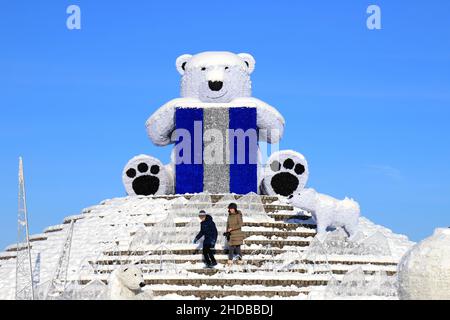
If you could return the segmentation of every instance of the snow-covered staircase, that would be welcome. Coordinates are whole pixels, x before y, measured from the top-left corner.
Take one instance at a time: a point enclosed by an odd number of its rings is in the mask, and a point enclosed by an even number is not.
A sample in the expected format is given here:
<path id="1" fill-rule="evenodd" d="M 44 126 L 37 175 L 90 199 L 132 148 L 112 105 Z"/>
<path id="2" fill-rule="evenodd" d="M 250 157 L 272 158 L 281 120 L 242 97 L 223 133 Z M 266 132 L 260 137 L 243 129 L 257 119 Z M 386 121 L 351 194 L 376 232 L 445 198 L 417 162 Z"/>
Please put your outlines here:
<path id="1" fill-rule="evenodd" d="M 248 298 L 286 298 L 305 299 L 311 291 L 324 292 L 329 280 L 340 281 L 349 271 L 357 269 L 369 279 L 381 273 L 390 276 L 395 275 L 399 256 L 411 244 L 404 237 L 395 235 L 388 239 L 391 247 L 396 246 L 397 255 L 339 254 L 330 254 L 324 251 L 320 242 L 315 237 L 315 223 L 310 214 L 293 208 L 277 197 L 252 195 L 247 201 L 231 195 L 206 195 L 193 197 L 181 196 L 131 197 L 108 200 L 97 206 L 85 209 L 82 214 L 66 217 L 63 224 L 49 227 L 41 234 L 31 236 L 33 257 L 39 252 L 43 255 L 42 262 L 47 264 L 41 270 L 41 283 L 49 280 L 58 258 L 56 249 L 61 242 L 71 221 L 76 220 L 68 280 L 82 287 L 99 281 L 106 283 L 111 272 L 120 265 L 137 264 L 143 269 L 146 288 L 153 290 L 156 298 L 195 298 L 199 299 L 243 297 Z M 216 258 L 219 264 L 215 269 L 203 269 L 201 246 L 190 244 L 199 228 L 198 220 L 194 223 L 199 207 L 211 212 L 222 235 L 226 214 L 225 205 L 234 199 L 242 209 L 244 216 L 244 232 L 247 237 L 242 247 L 243 265 L 225 266 L 227 259 L 224 239 L 220 237 L 216 250 Z M 0 276 L 7 273 L 12 285 L 16 246 L 12 245 L 0 254 Z M 144 238 L 166 229 L 173 235 L 166 239 L 163 235 L 158 244 L 154 238 Z M 384 229 L 364 220 L 366 235 Z M 9 286 L 0 280 L 0 288 Z M 10 296 L 12 292 L 14 288 L 8 288 Z"/>

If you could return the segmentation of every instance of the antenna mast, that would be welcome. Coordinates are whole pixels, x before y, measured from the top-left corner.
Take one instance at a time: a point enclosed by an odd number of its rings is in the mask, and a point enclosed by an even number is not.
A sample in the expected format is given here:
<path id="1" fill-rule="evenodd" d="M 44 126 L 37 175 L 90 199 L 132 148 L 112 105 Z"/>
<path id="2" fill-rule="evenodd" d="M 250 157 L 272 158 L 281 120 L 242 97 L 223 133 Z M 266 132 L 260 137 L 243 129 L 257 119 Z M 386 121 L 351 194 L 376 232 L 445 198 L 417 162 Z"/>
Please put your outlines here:
<path id="1" fill-rule="evenodd" d="M 15 296 L 16 300 L 34 300 L 34 291 L 31 257 L 31 250 L 29 238 L 28 220 L 27 213 L 26 199 L 25 186 L 22 156 L 19 159 L 19 181 L 18 204 L 18 229 L 16 265 L 16 291 Z"/>
<path id="2" fill-rule="evenodd" d="M 66 236 L 56 268 L 54 275 L 47 293 L 46 300 L 58 299 L 60 297 L 64 294 L 67 284 L 67 276 L 69 264 L 70 254 L 72 243 L 72 239 L 74 227 L 75 220 L 71 220 L 70 226 L 68 228 Z"/>

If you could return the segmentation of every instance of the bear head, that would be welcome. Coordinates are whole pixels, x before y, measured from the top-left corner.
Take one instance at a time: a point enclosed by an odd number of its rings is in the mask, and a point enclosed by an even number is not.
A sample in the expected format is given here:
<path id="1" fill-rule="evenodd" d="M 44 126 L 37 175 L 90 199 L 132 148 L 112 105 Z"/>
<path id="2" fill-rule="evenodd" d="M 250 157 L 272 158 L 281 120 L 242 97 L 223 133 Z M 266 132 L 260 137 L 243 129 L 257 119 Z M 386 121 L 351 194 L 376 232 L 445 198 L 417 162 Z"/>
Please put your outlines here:
<path id="1" fill-rule="evenodd" d="M 249 54 L 244 53 L 236 54 L 229 52 L 204 52 L 194 55 L 185 54 L 177 58 L 176 63 L 177 69 L 182 76 L 181 87 L 181 97 L 192 98 L 196 98 L 205 103 L 228 103 L 236 97 L 251 97 L 251 82 L 250 75 L 253 71 L 255 66 L 255 59 Z"/>
<path id="2" fill-rule="evenodd" d="M 297 193 L 296 193 L 292 195 L 288 198 L 288 203 L 289 203 L 295 207 L 298 208 L 306 210 L 315 212 L 317 207 L 317 193 L 314 189 L 310 188 L 306 188 Z"/>
<path id="3" fill-rule="evenodd" d="M 130 290 L 135 291 L 139 291 L 143 286 L 144 288 L 145 284 L 141 270 L 135 266 L 125 266 L 120 268 L 117 275 L 119 280 L 124 286 Z"/>

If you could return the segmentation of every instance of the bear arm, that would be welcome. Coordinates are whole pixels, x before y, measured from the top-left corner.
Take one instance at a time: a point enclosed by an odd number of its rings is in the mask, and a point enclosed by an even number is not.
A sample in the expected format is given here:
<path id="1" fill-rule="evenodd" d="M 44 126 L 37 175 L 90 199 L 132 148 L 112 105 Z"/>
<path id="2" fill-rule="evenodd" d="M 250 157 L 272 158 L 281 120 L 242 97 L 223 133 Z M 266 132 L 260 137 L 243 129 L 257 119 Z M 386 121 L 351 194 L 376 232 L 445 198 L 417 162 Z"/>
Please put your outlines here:
<path id="1" fill-rule="evenodd" d="M 152 142 L 156 145 L 160 146 L 164 146 L 172 143 L 171 138 L 172 133 L 175 129 L 175 108 L 178 106 L 185 106 L 194 103 L 198 103 L 199 100 L 191 98 L 177 98 L 168 102 L 162 106 L 154 113 L 150 117 L 146 122 L 147 133 Z"/>
<path id="2" fill-rule="evenodd" d="M 259 141 L 266 141 L 271 144 L 279 142 L 282 137 L 284 132 L 285 120 L 283 116 L 273 107 L 259 99 L 252 97 L 245 97 L 243 98 L 237 98 L 230 102 L 234 105 L 237 105 L 257 108 L 257 126 L 260 131 L 259 134 Z"/>
<path id="3" fill-rule="evenodd" d="M 273 107 L 261 101 L 261 105 L 258 106 L 257 121 L 257 125 L 260 130 L 260 141 L 266 141 L 271 144 L 278 143 L 281 139 L 283 135 L 284 131 L 285 121 L 282 115 Z"/>

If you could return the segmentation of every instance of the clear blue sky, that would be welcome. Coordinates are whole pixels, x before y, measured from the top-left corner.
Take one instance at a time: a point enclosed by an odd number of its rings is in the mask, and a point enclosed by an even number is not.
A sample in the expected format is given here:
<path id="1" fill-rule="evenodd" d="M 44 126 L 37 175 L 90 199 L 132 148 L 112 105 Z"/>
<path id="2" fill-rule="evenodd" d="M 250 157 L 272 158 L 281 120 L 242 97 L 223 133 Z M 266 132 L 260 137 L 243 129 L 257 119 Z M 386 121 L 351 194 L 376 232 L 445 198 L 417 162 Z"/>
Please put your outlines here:
<path id="1" fill-rule="evenodd" d="M 60 223 L 65 216 L 79 213 L 82 208 L 125 194 L 121 181 L 121 169 L 132 156 L 145 152 L 168 162 L 170 149 L 153 146 L 146 136 L 144 123 L 149 115 L 165 102 L 179 95 L 179 76 L 174 66 L 175 59 L 181 54 L 215 50 L 252 53 L 256 59 L 256 70 L 253 75 L 254 95 L 277 107 L 288 121 L 281 149 L 293 148 L 307 156 L 310 166 L 309 186 L 337 197 L 352 196 L 360 202 L 364 216 L 416 241 L 430 235 L 435 227 L 450 226 L 450 18 L 450 1 L 383 1 L 123 1 L 2 1 L 0 8 L 0 202 L 0 249 L 16 241 L 17 169 L 19 154 L 24 156 L 31 227 L 31 233 L 41 232 L 46 226 Z M 366 27 L 366 7 L 377 3 L 382 9 L 382 31 L 369 31 Z M 66 27 L 66 8 L 71 4 L 80 5 L 82 13 L 82 30 L 69 31 Z"/>

